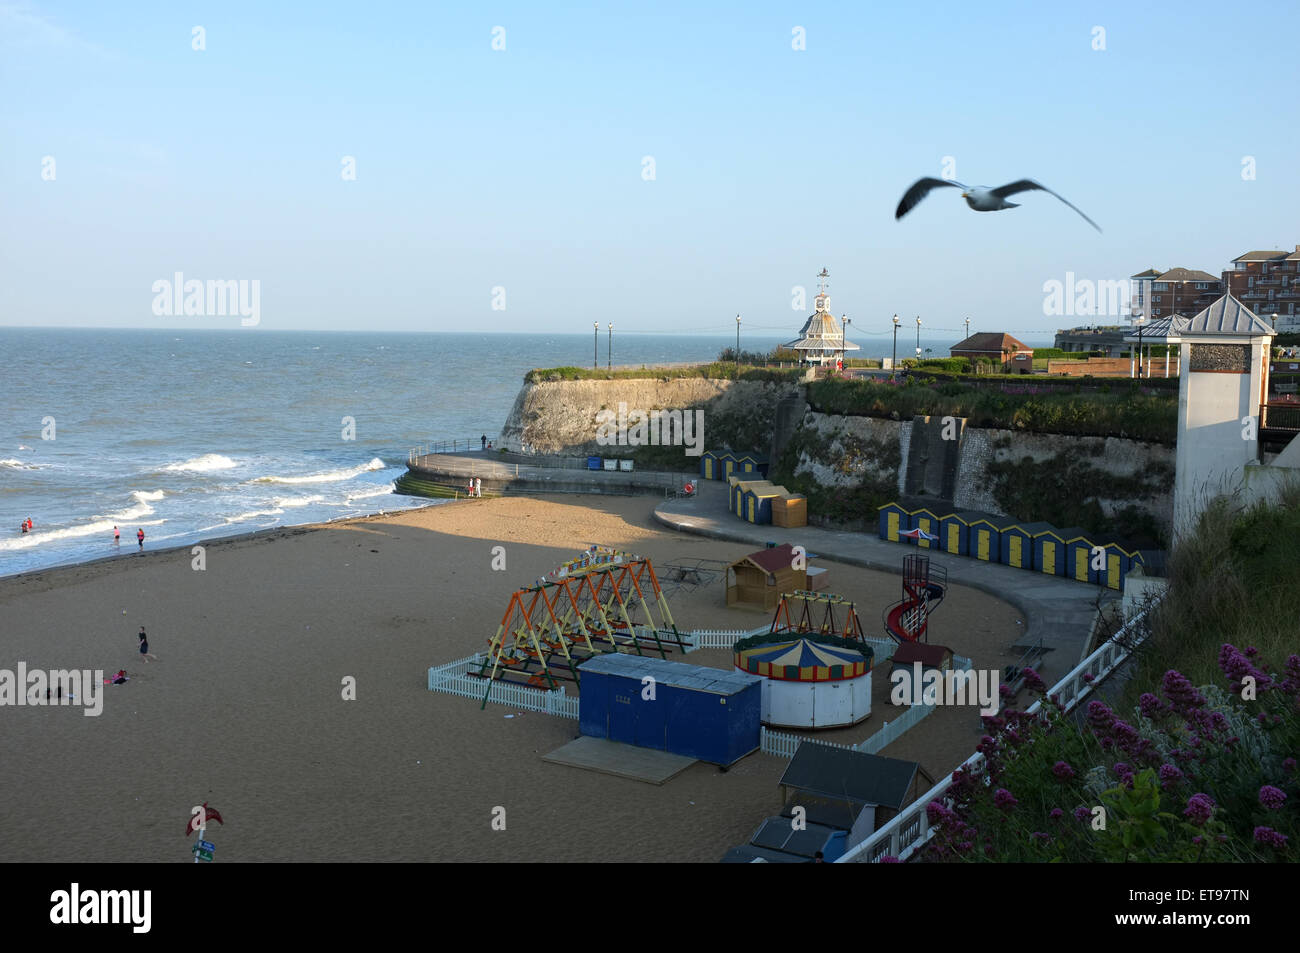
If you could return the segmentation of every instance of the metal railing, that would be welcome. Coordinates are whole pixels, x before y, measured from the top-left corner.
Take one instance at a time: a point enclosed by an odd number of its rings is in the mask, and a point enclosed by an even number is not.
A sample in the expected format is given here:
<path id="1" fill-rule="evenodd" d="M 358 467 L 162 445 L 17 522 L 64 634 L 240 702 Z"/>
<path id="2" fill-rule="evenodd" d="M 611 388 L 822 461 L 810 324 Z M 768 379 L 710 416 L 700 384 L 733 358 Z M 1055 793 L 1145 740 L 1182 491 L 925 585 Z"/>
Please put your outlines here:
<path id="1" fill-rule="evenodd" d="M 878 862 L 886 855 L 904 861 L 922 847 L 932 835 L 926 807 L 932 802 L 943 800 L 952 783 L 950 775 L 908 806 L 874 833 L 840 857 L 835 862 Z M 1145 609 L 1126 623 L 1110 639 L 1091 654 L 1048 691 L 1048 697 L 1055 696 L 1063 711 L 1067 712 L 1078 706 L 1098 685 L 1127 658 L 1132 650 L 1147 637 L 1139 624 L 1152 609 Z M 985 756 L 977 752 L 957 769 L 981 774 Z M 1042 702 L 1035 702 L 1027 711 L 1031 714 L 1037 713 Z M 1132 640 L 1130 644 L 1122 644 L 1121 637 Z"/>
<path id="2" fill-rule="evenodd" d="M 1260 429 L 1289 430 L 1300 431 L 1300 403 L 1296 404 L 1263 404 L 1260 408 Z"/>
<path id="3" fill-rule="evenodd" d="M 408 463 L 412 463 L 419 457 L 431 454 L 465 452 L 482 449 L 483 445 L 481 437 L 456 438 L 431 442 L 408 449 Z M 495 441 L 494 436 L 488 439 Z"/>

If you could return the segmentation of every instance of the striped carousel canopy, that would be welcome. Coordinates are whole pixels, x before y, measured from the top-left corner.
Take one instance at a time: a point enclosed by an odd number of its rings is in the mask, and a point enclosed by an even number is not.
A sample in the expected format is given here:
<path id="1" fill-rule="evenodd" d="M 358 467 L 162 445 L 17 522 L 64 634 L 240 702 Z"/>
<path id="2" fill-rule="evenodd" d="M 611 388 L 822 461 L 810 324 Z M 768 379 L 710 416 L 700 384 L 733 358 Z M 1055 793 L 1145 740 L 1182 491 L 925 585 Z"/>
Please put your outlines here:
<path id="1" fill-rule="evenodd" d="M 872 669 L 872 650 L 865 645 L 861 649 L 821 644 L 809 638 L 757 645 L 735 652 L 735 666 L 747 672 L 774 679 L 796 681 L 827 681 L 858 677 Z"/>

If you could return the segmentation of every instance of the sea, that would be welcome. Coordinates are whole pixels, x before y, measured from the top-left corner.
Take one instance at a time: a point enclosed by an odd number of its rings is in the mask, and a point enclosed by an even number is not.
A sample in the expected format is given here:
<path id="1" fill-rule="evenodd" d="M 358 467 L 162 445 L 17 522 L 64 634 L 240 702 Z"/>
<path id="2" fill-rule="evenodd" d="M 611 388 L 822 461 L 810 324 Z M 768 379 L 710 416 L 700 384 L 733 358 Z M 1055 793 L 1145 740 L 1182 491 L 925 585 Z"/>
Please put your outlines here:
<path id="1" fill-rule="evenodd" d="M 240 329 L 210 330 L 45 329 L 0 327 L 0 576 L 137 552 L 136 532 L 144 529 L 147 550 L 276 528 L 439 504 L 393 493 L 393 481 L 404 472 L 409 449 L 443 440 L 497 440 L 528 369 L 570 365 L 631 366 L 710 361 L 735 340 L 726 336 L 627 334 L 594 338 L 583 334 L 311 332 Z M 791 336 L 742 339 L 744 349 L 767 350 Z M 23 535 L 19 525 L 30 517 L 34 530 Z"/>

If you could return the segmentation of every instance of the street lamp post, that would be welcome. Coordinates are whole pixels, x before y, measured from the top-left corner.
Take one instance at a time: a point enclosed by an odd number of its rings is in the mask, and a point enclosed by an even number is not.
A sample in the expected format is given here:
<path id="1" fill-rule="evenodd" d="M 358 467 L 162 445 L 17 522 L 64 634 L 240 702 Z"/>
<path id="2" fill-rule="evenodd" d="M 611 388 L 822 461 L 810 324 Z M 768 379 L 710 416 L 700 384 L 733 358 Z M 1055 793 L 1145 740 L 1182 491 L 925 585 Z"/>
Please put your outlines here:
<path id="1" fill-rule="evenodd" d="M 918 315 L 916 318 L 917 333 L 916 344 L 916 356 L 919 362 L 922 351 L 919 342 L 919 337 L 921 325 L 921 319 Z"/>
<path id="2" fill-rule="evenodd" d="M 608 337 L 607 360 L 607 369 L 612 371 L 612 333 L 613 325 L 611 321 L 608 326 Z"/>
<path id="3" fill-rule="evenodd" d="M 841 353 L 841 358 L 840 362 L 842 373 L 846 368 L 846 350 L 848 329 L 851 323 L 851 319 L 842 314 L 842 330 Z"/>
<path id="4" fill-rule="evenodd" d="M 969 338 L 970 334 L 969 329 L 970 323 L 970 319 L 968 316 L 965 320 L 966 338 Z"/>
<path id="5" fill-rule="evenodd" d="M 893 343 L 893 356 L 891 362 L 891 376 L 896 373 L 897 365 L 897 337 L 900 326 L 899 316 L 895 314 L 892 319 L 894 328 Z"/>
<path id="6" fill-rule="evenodd" d="M 1138 319 L 1138 342 L 1137 365 L 1137 377 L 1140 381 L 1143 375 L 1142 360 L 1142 340 L 1143 320 L 1140 316 Z"/>
<path id="7" fill-rule="evenodd" d="M 735 355 L 736 359 L 736 366 L 737 376 L 739 375 L 740 359 L 740 335 L 741 317 L 738 313 L 736 317 L 736 330 L 737 334 L 736 339 L 736 351 Z"/>
<path id="8" fill-rule="evenodd" d="M 593 322 L 593 370 L 598 369 L 598 329 L 599 327 L 598 322 Z"/>

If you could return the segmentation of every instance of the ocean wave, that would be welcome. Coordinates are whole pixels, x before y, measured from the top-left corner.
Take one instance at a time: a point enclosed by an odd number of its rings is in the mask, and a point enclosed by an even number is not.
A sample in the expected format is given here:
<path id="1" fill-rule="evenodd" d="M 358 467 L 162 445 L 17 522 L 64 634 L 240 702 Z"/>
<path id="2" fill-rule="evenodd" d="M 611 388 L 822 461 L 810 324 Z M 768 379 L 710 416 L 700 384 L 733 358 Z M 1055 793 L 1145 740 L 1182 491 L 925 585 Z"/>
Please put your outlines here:
<path id="1" fill-rule="evenodd" d="M 380 458 L 374 458 L 366 464 L 343 470 L 337 470 L 304 476 L 292 477 L 270 476 L 260 477 L 248 482 L 259 483 L 286 484 L 309 484 L 314 483 L 337 482 L 352 479 L 364 473 L 385 469 L 386 465 Z"/>
<path id="2" fill-rule="evenodd" d="M 271 516 L 283 514 L 283 508 L 277 508 L 269 510 L 258 510 L 239 514 L 235 516 L 225 517 L 226 524 L 248 520 L 260 516 Z"/>
<path id="3" fill-rule="evenodd" d="M 17 469 L 40 469 L 39 465 L 27 463 L 14 458 L 8 458 L 4 459 L 0 459 L 0 468 Z"/>
<path id="4" fill-rule="evenodd" d="M 291 508 L 305 506 L 315 503 L 323 502 L 324 498 L 322 495 L 310 495 L 312 496 L 295 498 L 289 497 L 275 498 L 272 505 L 281 508 Z"/>
<path id="5" fill-rule="evenodd" d="M 45 531 L 38 529 L 30 533 L 18 535 L 12 538 L 0 540 L 0 551 L 8 551 L 31 548 L 50 542 L 99 535 L 103 535 L 106 542 L 110 542 L 113 527 L 127 521 L 115 518 L 98 518 L 92 522 L 80 525 Z M 157 526 L 166 523 L 165 519 L 142 521 L 132 519 L 131 527 Z"/>
<path id="6" fill-rule="evenodd" d="M 378 487 L 372 490 L 350 494 L 346 497 L 346 502 L 350 502 L 382 496 L 391 495 L 394 491 L 393 484 L 389 484 L 382 487 Z"/>
<path id="7" fill-rule="evenodd" d="M 163 499 L 165 495 L 164 491 L 159 490 L 157 491 L 136 491 L 131 494 L 133 498 L 140 503 L 154 502 Z"/>
<path id="8" fill-rule="evenodd" d="M 165 472 L 206 472 L 233 468 L 237 466 L 236 462 L 225 456 L 218 454 L 205 454 L 186 461 L 170 464 L 161 468 Z"/>

